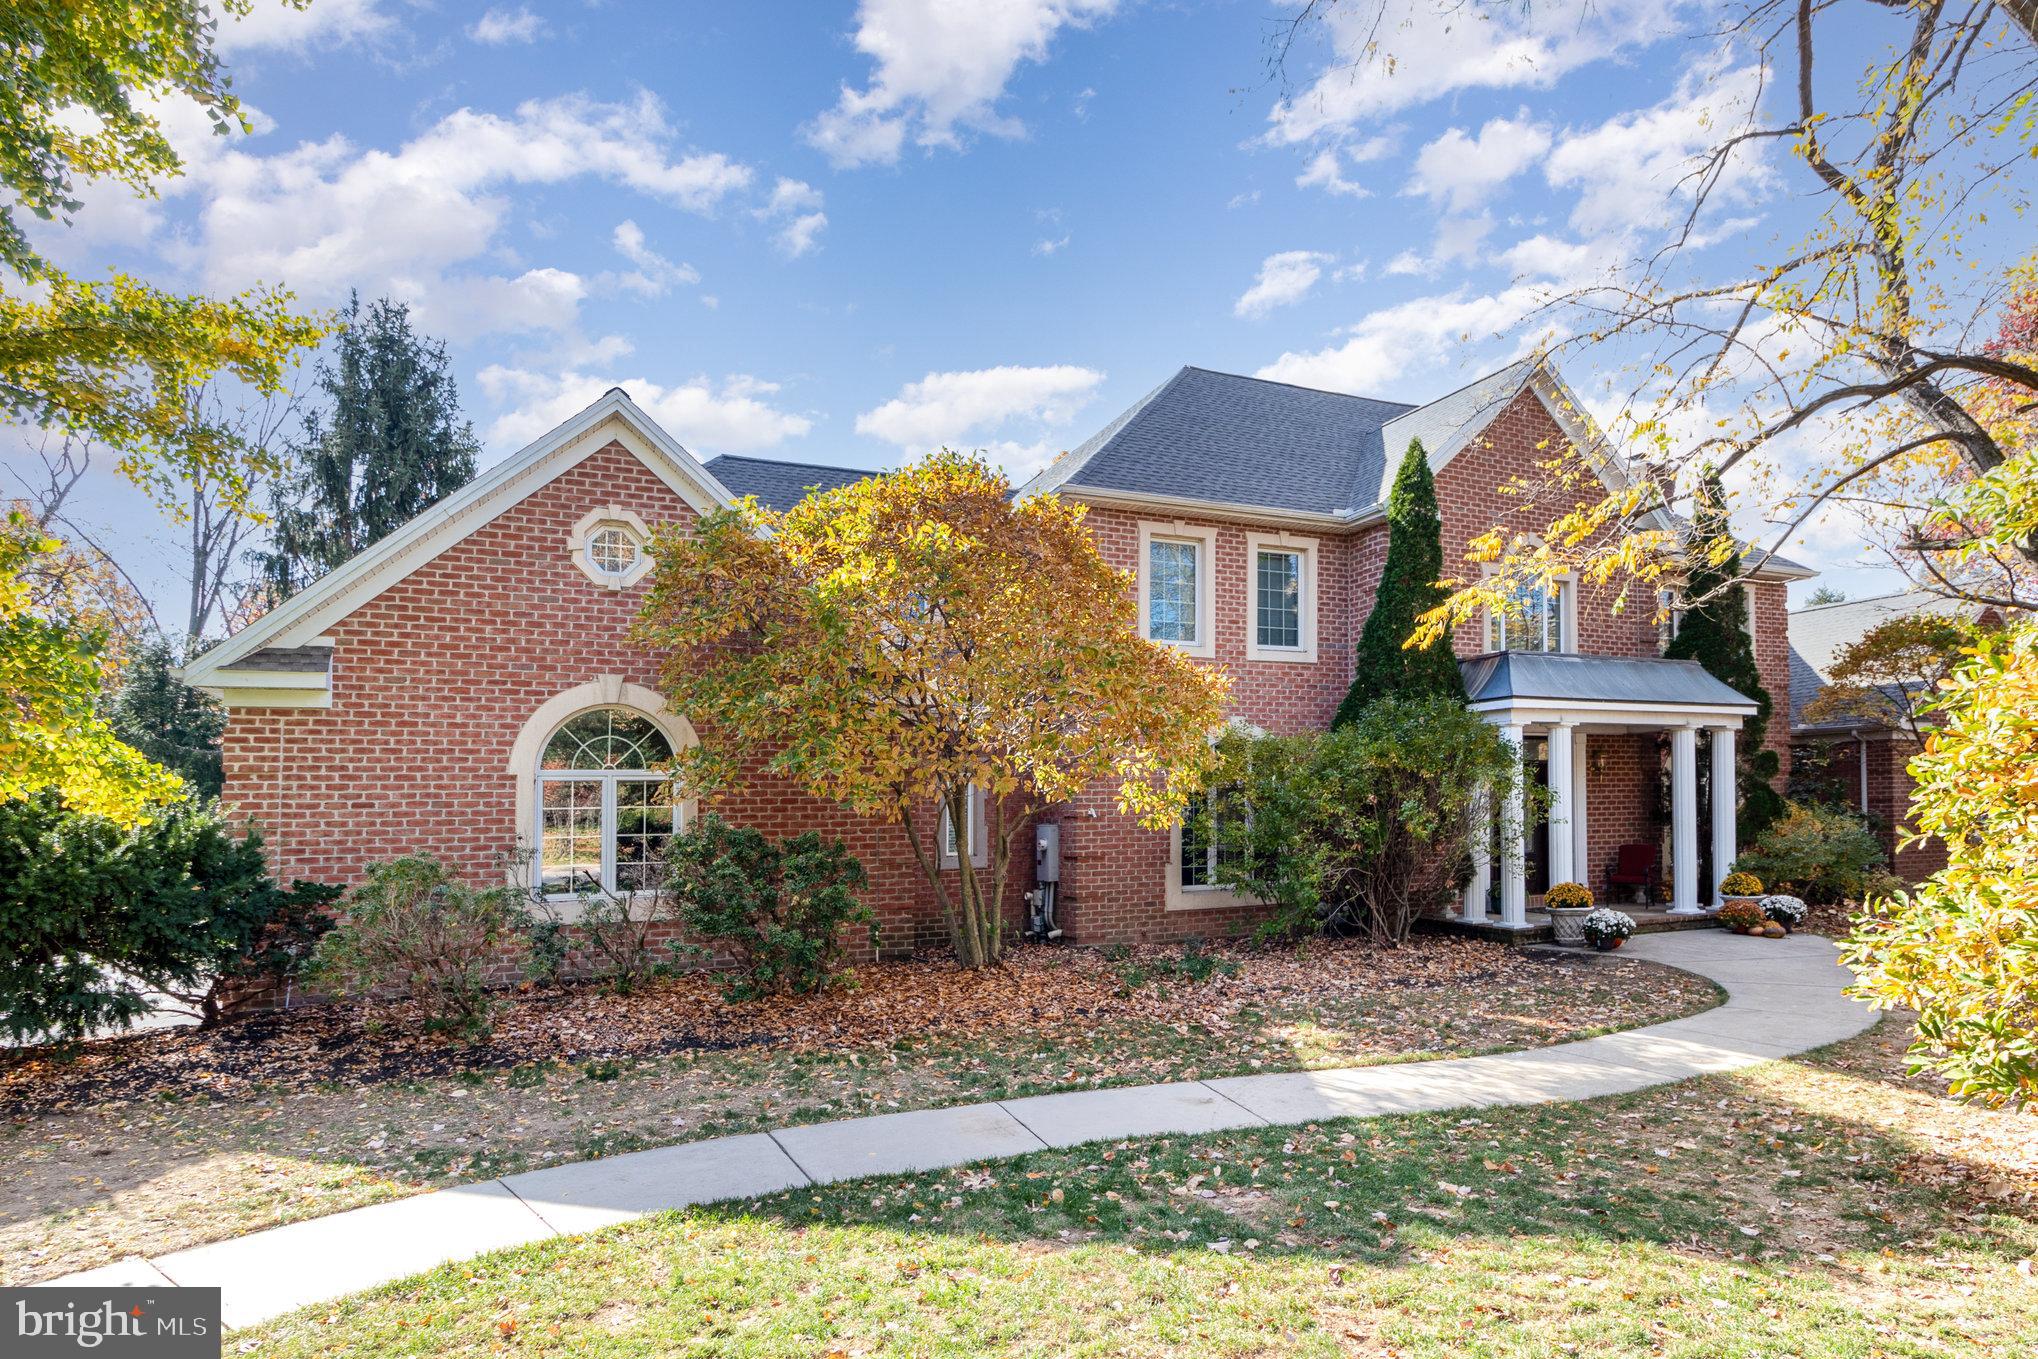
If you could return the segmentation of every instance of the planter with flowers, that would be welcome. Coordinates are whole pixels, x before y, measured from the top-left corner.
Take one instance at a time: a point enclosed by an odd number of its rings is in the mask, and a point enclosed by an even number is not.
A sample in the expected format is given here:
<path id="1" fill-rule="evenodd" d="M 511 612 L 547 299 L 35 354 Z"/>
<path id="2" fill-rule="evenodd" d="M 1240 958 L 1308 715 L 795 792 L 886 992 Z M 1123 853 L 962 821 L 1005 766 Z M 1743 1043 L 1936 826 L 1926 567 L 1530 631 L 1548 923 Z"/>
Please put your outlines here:
<path id="1" fill-rule="evenodd" d="M 1718 919 L 1723 926 L 1741 934 L 1765 934 L 1771 923 L 1758 900 L 1744 898 L 1727 902 L 1718 913 Z M 1779 925 L 1777 932 L 1780 937 L 1782 931 Z"/>
<path id="2" fill-rule="evenodd" d="M 1636 922 L 1624 912 L 1600 907 L 1589 912 L 1580 923 L 1580 932 L 1586 944 L 1598 951 L 1611 951 L 1619 948 L 1623 942 L 1633 934 Z"/>
<path id="3" fill-rule="evenodd" d="M 1808 908 L 1805 902 L 1796 896 L 1780 894 L 1772 894 L 1761 897 L 1759 905 L 1770 923 L 1780 925 L 1787 934 L 1802 927 L 1808 915 Z"/>
<path id="4" fill-rule="evenodd" d="M 1552 885 L 1544 894 L 1543 905 L 1551 918 L 1555 942 L 1561 945 L 1580 946 L 1585 942 L 1580 929 L 1584 920 L 1594 908 L 1594 896 L 1588 888 L 1576 882 L 1561 882 Z"/>
<path id="5" fill-rule="evenodd" d="M 1727 874 L 1720 882 L 1720 892 L 1723 906 L 1739 901 L 1753 902 L 1758 904 L 1765 891 L 1765 886 L 1759 876 L 1745 870 L 1737 870 Z"/>

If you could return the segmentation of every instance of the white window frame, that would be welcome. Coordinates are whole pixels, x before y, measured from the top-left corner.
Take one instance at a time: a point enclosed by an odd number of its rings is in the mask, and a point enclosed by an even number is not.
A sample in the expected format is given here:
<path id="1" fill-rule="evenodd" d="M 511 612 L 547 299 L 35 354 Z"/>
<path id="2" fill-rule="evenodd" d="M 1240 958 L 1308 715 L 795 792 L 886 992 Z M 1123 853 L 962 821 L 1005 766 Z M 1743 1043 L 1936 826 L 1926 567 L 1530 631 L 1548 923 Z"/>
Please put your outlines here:
<path id="1" fill-rule="evenodd" d="M 580 892 L 544 893 L 544 808 L 543 785 L 555 782 L 600 783 L 602 787 L 600 834 L 601 863 L 599 889 L 606 894 L 633 902 L 658 895 L 658 888 L 619 890 L 616 877 L 617 787 L 622 782 L 670 784 L 670 778 L 651 771 L 547 770 L 537 774 L 539 789 L 531 828 L 534 857 L 533 890 L 543 901 L 554 904 L 579 901 Z M 681 834 L 689 823 L 689 802 L 673 800 L 673 835 Z"/>
<path id="2" fill-rule="evenodd" d="M 566 543 L 570 559 L 595 584 L 605 589 L 622 590 L 638 583 L 650 571 L 652 564 L 648 551 L 650 531 L 641 517 L 617 504 L 594 507 L 581 517 L 567 536 Z M 599 530 L 612 527 L 623 529 L 637 545 L 637 557 L 632 566 L 625 572 L 611 572 L 595 565 L 592 559 L 592 539 Z"/>
<path id="3" fill-rule="evenodd" d="M 1184 823 L 1178 820 L 1169 832 L 1166 878 L 1165 910 L 1173 911 L 1200 910 L 1259 905 L 1255 898 L 1220 883 L 1189 885 L 1181 882 Z M 1215 791 L 1207 791 L 1199 795 L 1208 807 L 1208 799 L 1214 798 Z M 1214 855 L 1216 843 L 1214 835 L 1208 852 Z"/>
<path id="4" fill-rule="evenodd" d="M 1559 646 L 1553 651 L 1526 654 L 1575 654 L 1578 650 L 1578 608 L 1576 575 L 1569 570 L 1551 576 L 1550 585 L 1557 590 L 1557 620 L 1560 633 Z M 1493 646 L 1496 624 L 1500 627 L 1502 643 L 1506 642 L 1506 627 L 1511 620 L 1489 607 L 1483 611 L 1481 643 L 1484 651 L 1508 650 L 1505 645 L 1497 648 Z M 1482 576 L 1489 580 L 1499 573 L 1496 567 L 1488 565 L 1482 569 Z"/>
<path id="5" fill-rule="evenodd" d="M 972 867 L 981 869 L 989 866 L 987 815 L 983 792 L 972 782 L 966 791 L 969 824 L 967 828 L 967 839 Z M 960 868 L 947 807 L 942 807 L 937 830 L 938 867 L 944 870 Z"/>
<path id="6" fill-rule="evenodd" d="M 1138 615 L 1139 636 L 1175 648 L 1192 657 L 1212 658 L 1216 655 L 1214 617 L 1214 577 L 1217 534 L 1215 528 L 1178 521 L 1160 522 L 1139 522 L 1137 573 Z M 1196 589 L 1196 640 L 1193 644 L 1151 638 L 1151 544 L 1156 540 L 1190 543 L 1197 548 Z"/>
<path id="7" fill-rule="evenodd" d="M 1318 658 L 1318 540 L 1271 533 L 1247 533 L 1245 541 L 1245 584 L 1247 604 L 1246 652 L 1248 660 L 1314 663 Z M 1300 645 L 1293 647 L 1269 647 L 1259 642 L 1259 616 L 1258 561 L 1262 551 L 1295 555 L 1298 559 Z"/>

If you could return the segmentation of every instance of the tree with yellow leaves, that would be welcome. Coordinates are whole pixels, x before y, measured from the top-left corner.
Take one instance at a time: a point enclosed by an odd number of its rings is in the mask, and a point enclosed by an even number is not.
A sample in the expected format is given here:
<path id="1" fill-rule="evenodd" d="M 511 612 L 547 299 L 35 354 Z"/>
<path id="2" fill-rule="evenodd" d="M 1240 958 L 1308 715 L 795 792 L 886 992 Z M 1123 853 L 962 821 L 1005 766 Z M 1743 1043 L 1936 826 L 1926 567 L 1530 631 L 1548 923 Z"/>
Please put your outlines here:
<path id="1" fill-rule="evenodd" d="M 1119 807 L 1151 829 L 1175 823 L 1215 762 L 1209 740 L 1224 718 L 1227 683 L 1214 672 L 1138 635 L 1130 579 L 1101 558 L 1084 524 L 1084 507 L 1049 496 L 1014 501 L 1008 481 L 980 459 L 944 451 L 896 473 L 810 496 L 783 513 L 749 503 L 658 534 L 650 550 L 657 564 L 634 636 L 659 653 L 666 692 L 704 730 L 701 745 L 683 759 L 682 778 L 706 794 L 733 788 L 743 767 L 755 763 L 818 796 L 901 827 L 941 908 L 959 961 L 972 968 L 997 962 L 1006 941 L 1002 914 L 1014 840 L 1037 812 L 1103 781 L 1114 786 Z M 984 798 L 988 872 L 958 853 L 954 891 L 940 869 L 939 826 L 970 826 L 970 790 Z"/>

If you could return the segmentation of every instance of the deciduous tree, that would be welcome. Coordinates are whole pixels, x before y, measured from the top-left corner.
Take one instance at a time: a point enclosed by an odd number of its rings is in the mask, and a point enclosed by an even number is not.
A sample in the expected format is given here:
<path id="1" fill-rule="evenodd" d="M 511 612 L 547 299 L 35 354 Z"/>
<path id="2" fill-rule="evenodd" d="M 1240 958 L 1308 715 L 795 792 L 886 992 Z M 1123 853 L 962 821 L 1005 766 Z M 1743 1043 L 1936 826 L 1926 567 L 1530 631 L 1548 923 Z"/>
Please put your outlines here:
<path id="1" fill-rule="evenodd" d="M 1966 650 L 1977 638 L 1977 628 L 1960 617 L 1931 613 L 1915 613 L 1891 617 L 1843 649 L 1827 673 L 1827 685 L 1805 706 L 1803 717 L 1807 723 L 1860 722 L 1901 733 L 1922 744 L 1930 721 L 1924 710 L 1935 700 L 1939 687 L 1966 658 Z"/>
<path id="2" fill-rule="evenodd" d="M 973 968 L 998 960 L 1004 946 L 1003 906 L 1014 840 L 1034 812 L 1108 782 L 1123 810 L 1151 829 L 1175 823 L 1215 759 L 1208 740 L 1223 719 L 1226 682 L 1211 670 L 1137 635 L 1131 580 L 1100 558 L 1079 505 L 1047 495 L 1014 502 L 1007 481 L 979 459 L 944 451 L 898 473 L 811 496 L 784 513 L 754 505 L 707 515 L 692 531 L 665 529 L 651 546 L 657 567 L 636 628 L 636 639 L 659 653 L 666 692 L 705 729 L 683 772 L 700 789 L 727 789 L 746 766 L 785 777 L 808 792 L 901 826 L 940 906 L 960 961 Z M 988 873 L 962 852 L 953 885 L 940 869 L 939 815 L 967 827 L 973 787 L 986 801 Z"/>

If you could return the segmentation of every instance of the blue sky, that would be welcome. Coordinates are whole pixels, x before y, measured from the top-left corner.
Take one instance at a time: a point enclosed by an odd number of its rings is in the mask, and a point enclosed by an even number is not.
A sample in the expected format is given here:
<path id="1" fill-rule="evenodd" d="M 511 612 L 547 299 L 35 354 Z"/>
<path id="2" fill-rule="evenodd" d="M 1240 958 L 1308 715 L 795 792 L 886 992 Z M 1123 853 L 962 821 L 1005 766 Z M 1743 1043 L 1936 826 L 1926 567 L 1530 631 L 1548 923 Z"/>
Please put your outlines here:
<path id="1" fill-rule="evenodd" d="M 1386 36 L 1396 61 L 1350 66 L 1360 35 L 1349 24 L 1316 31 L 1290 58 L 1285 85 L 1268 78 L 1269 39 L 1291 7 L 1240 0 L 863 0 L 862 4 L 454 3 L 318 0 L 303 14 L 260 0 L 255 18 L 226 28 L 222 47 L 258 128 L 251 137 L 209 138 L 189 109 L 165 111 L 190 172 L 153 204 L 94 187 L 76 226 L 39 239 L 69 267 L 129 266 L 164 284 L 217 290 L 280 281 L 312 304 L 337 304 L 349 288 L 402 298 L 454 354 L 464 403 L 494 461 L 619 382 L 692 449 L 877 467 L 940 444 L 987 448 L 1019 477 L 1088 434 L 1185 362 L 1419 402 L 1519 353 L 1532 289 L 1578 277 L 1662 228 L 1682 161 L 1754 97 L 1749 66 L 1734 53 L 1679 38 L 1694 10 L 1653 0 L 1479 8 L 1390 0 Z M 167 598 L 178 593 L 169 529 L 110 476 L 94 479 L 81 516 L 132 544 L 136 571 Z M 1726 252 L 1770 245 L 1787 187 L 1757 162 L 1739 173 L 1711 223 Z M 1857 594 L 1889 580 L 1850 569 L 1847 531 L 1830 523 L 1796 546 Z M 1592 400 L 1619 380 L 1572 363 L 1566 376 Z"/>

